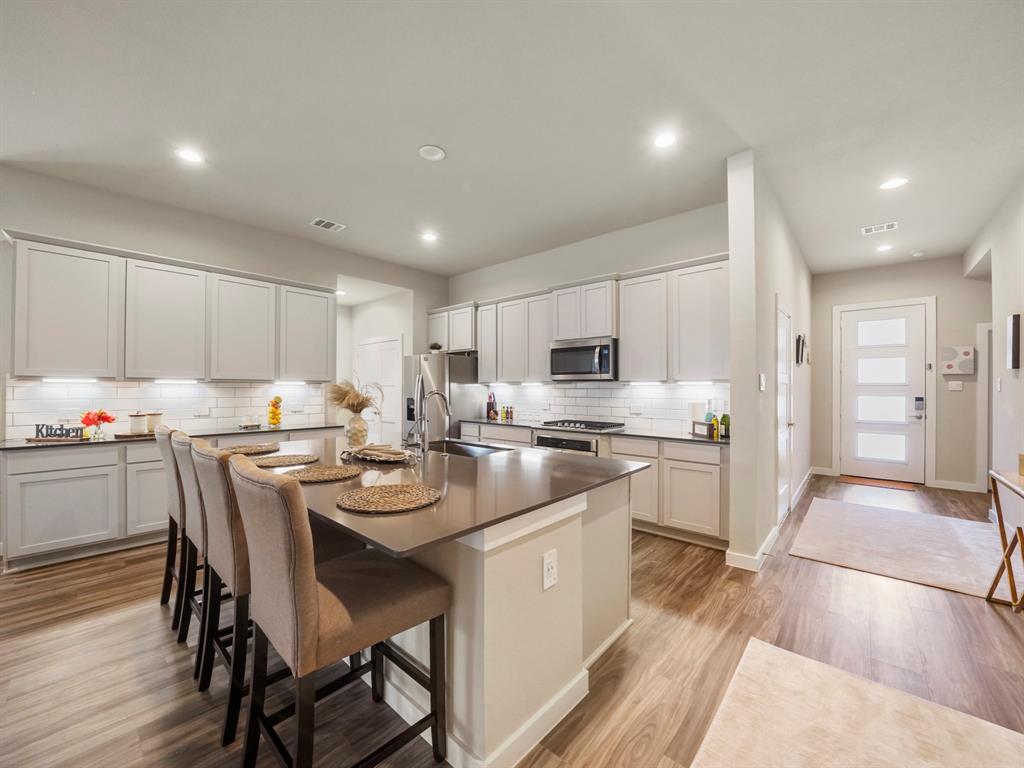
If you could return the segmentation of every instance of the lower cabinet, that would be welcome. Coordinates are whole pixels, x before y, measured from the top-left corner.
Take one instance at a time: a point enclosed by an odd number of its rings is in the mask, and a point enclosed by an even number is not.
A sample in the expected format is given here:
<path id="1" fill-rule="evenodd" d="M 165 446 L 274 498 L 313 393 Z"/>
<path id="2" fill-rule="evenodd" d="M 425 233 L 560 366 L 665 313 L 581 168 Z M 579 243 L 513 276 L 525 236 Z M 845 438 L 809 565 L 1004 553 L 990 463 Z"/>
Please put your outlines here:
<path id="1" fill-rule="evenodd" d="M 721 534 L 720 481 L 720 466 L 667 459 L 662 459 L 662 506 L 664 513 L 660 524 L 715 537 Z"/>
<path id="2" fill-rule="evenodd" d="M 165 530 L 168 524 L 168 515 L 167 484 L 162 460 L 127 465 L 126 476 L 126 535 L 129 536 Z"/>
<path id="3" fill-rule="evenodd" d="M 7 538 L 6 549 L 8 557 L 26 556 L 119 538 L 120 516 L 119 467 L 115 465 L 12 475 L 7 478 Z"/>
<path id="4" fill-rule="evenodd" d="M 613 454 L 613 458 L 647 462 L 652 465 L 648 468 L 630 476 L 630 510 L 633 519 L 640 520 L 656 524 L 659 522 L 659 468 L 657 459 L 653 460 L 647 457 Z"/>

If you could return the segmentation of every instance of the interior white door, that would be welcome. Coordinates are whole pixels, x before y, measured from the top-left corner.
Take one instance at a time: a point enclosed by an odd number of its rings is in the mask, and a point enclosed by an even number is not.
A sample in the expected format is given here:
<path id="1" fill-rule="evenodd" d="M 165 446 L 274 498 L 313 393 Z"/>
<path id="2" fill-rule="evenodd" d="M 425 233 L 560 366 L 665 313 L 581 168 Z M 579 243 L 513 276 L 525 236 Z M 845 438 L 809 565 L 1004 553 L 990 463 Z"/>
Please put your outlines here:
<path id="1" fill-rule="evenodd" d="M 901 306 L 841 312 L 840 326 L 842 342 L 840 376 L 840 469 L 843 474 L 918 483 L 925 481 L 925 413 L 926 365 L 925 342 L 926 310 L 922 303 Z"/>
<path id="2" fill-rule="evenodd" d="M 791 319 L 784 311 L 777 310 L 777 364 L 776 368 L 777 434 L 777 520 L 781 522 L 789 512 L 792 500 L 791 463 L 792 447 L 792 368 Z"/>
<path id="3" fill-rule="evenodd" d="M 401 439 L 402 423 L 401 403 L 402 393 L 402 350 L 401 339 L 397 337 L 367 339 L 357 345 L 353 369 L 357 380 L 362 385 L 379 384 L 383 391 L 380 415 L 368 412 L 363 414 L 370 426 L 370 440 L 376 442 L 391 442 Z"/>

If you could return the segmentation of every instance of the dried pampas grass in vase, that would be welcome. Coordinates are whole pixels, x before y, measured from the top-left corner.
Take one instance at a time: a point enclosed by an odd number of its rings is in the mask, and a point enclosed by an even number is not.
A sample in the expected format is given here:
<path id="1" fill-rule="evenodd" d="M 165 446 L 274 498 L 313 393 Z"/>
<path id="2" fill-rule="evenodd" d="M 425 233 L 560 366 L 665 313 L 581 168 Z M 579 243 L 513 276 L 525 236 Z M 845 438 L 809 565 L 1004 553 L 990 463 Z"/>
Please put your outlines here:
<path id="1" fill-rule="evenodd" d="M 378 384 L 374 383 L 362 386 L 349 381 L 341 381 L 329 387 L 327 395 L 328 402 L 353 414 L 346 429 L 346 436 L 350 450 L 358 450 L 367 444 L 369 430 L 368 424 L 361 414 L 368 409 L 379 415 L 383 397 L 383 388 Z"/>

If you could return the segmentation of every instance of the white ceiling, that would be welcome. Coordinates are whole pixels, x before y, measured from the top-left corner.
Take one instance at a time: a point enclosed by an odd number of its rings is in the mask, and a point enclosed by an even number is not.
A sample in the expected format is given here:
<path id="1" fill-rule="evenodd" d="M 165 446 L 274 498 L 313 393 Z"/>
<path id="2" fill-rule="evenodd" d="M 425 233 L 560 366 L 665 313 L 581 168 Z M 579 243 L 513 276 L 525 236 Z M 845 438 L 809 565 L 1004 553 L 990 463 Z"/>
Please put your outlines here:
<path id="1" fill-rule="evenodd" d="M 250 223 L 442 274 L 452 274 L 725 200 L 724 158 L 750 145 L 759 155 L 815 272 L 901 261 L 920 248 L 933 257 L 961 253 L 1024 167 L 1024 2 L 911 2 L 551 3 L 83 2 L 7 0 L 0 8 L 0 162 Z M 881 257 L 858 227 L 899 219 L 891 253 Z M 172 155 L 175 145 L 194 143 L 210 156 L 202 168 L 185 167 Z M 649 137 L 662 126 L 681 130 L 682 142 L 670 152 L 653 152 Z M 441 144 L 450 154 L 441 164 L 423 161 L 416 152 L 423 143 Z M 317 215 L 346 223 L 343 233 L 323 233 L 307 225 Z M 895 174 L 913 179 L 902 190 L 880 193 L 878 183 Z M 430 247 L 417 238 L 426 227 L 439 231 L 442 240 Z"/>

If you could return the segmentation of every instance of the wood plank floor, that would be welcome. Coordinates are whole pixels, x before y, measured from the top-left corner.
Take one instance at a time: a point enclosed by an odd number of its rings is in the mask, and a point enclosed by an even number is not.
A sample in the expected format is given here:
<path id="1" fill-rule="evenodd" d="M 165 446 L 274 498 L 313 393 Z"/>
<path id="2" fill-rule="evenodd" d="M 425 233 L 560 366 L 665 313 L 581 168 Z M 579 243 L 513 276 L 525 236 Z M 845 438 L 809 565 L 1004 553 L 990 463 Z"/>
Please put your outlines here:
<path id="1" fill-rule="evenodd" d="M 1024 731 L 1024 617 L 974 598 L 792 557 L 786 554 L 812 495 L 974 519 L 985 519 L 987 503 L 984 495 L 925 489 L 909 492 L 842 484 L 815 477 L 807 495 L 787 521 L 772 556 L 758 575 L 726 567 L 723 553 L 645 534 L 634 536 L 634 625 L 591 669 L 589 696 L 522 764 L 530 768 L 676 768 L 689 765 L 750 636 L 1020 731 Z M 0 766 L 217 766 L 238 764 L 238 746 L 219 748 L 219 729 L 225 695 L 224 674 L 219 670 L 208 693 L 196 694 L 191 677 L 193 636 L 187 650 L 173 643 L 166 610 L 157 606 L 161 562 L 160 547 L 148 547 L 0 578 Z M 385 706 L 372 705 L 367 688 L 355 686 L 318 707 L 318 765 L 345 765 L 404 726 Z M 419 739 L 393 756 L 387 766 L 433 766 L 428 744 Z M 267 749 L 263 749 L 260 766 L 275 765 Z"/>

